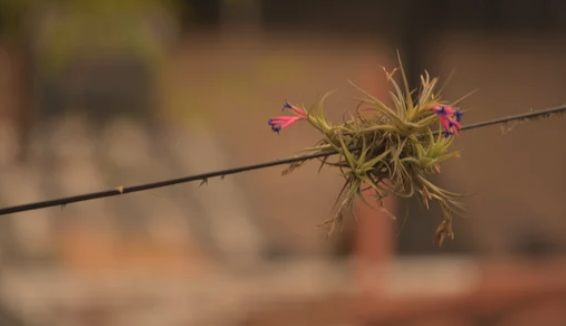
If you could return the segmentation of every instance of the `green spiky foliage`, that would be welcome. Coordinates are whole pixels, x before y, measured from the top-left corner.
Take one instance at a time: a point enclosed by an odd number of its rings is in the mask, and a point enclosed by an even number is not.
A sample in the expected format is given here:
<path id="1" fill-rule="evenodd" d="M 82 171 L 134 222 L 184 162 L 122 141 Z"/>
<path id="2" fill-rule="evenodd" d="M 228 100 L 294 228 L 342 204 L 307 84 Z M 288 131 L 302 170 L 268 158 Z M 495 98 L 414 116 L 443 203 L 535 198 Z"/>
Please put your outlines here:
<path id="1" fill-rule="evenodd" d="M 312 154 L 336 150 L 339 154 L 337 160 L 330 161 L 330 155 L 321 159 L 321 168 L 326 165 L 338 168 L 346 181 L 337 199 L 338 213 L 332 218 L 321 224 L 329 228 L 329 235 L 341 226 L 345 210 L 351 210 L 358 198 L 368 203 L 362 193 L 370 188 L 374 190 L 375 201 L 381 205 L 384 198 L 393 195 L 405 198 L 420 197 L 427 209 L 431 201 L 437 202 L 443 210 L 443 219 L 433 238 L 434 243 L 441 245 L 447 236 L 453 239 L 452 222 L 452 215 L 462 212 L 463 208 L 459 200 L 463 195 L 442 189 L 428 180 L 429 175 L 440 173 L 440 164 L 450 159 L 459 157 L 460 151 L 448 151 L 455 137 L 444 137 L 440 132 L 440 120 L 433 110 L 433 106 L 442 105 L 452 106 L 458 104 L 443 102 L 440 92 L 435 91 L 438 82 L 437 78 L 431 78 L 426 71 L 421 77 L 421 86 L 417 96 L 410 89 L 400 60 L 400 67 L 390 72 L 385 71 L 387 79 L 391 84 L 393 89 L 390 93 L 393 105 L 389 106 L 353 84 L 364 96 L 359 98 L 360 104 L 352 114 L 350 119 L 339 125 L 334 125 L 325 118 L 323 110 L 324 101 L 331 93 L 326 94 L 307 110 L 307 121 L 325 136 L 315 146 L 302 150 Z M 288 174 L 306 162 L 302 161 L 293 164 L 283 171 L 283 175 Z M 398 69 L 401 73 L 402 82 L 398 83 L 393 77 Z M 368 113 L 362 114 L 362 109 Z"/>

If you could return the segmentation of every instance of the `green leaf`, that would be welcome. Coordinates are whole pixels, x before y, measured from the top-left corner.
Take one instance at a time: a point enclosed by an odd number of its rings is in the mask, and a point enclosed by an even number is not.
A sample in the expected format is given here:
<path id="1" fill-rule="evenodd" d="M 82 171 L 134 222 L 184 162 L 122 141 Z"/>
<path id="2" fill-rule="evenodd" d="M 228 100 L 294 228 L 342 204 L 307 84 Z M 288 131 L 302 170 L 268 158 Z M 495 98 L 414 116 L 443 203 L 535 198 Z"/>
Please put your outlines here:
<path id="1" fill-rule="evenodd" d="M 410 89 L 405 73 L 399 51 L 397 51 L 397 54 L 403 79 L 406 94 L 407 112 L 409 119 L 412 117 L 413 113 L 413 109 L 414 107 Z"/>

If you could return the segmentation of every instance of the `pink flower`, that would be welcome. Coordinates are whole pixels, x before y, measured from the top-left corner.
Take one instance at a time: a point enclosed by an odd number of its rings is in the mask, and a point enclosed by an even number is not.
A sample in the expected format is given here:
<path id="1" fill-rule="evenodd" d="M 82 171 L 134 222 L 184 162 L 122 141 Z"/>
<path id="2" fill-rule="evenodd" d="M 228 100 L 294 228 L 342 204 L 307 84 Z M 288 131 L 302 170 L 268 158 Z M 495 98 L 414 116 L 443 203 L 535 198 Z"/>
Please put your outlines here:
<path id="1" fill-rule="evenodd" d="M 288 109 L 293 111 L 296 116 L 280 116 L 269 119 L 268 123 L 271 127 L 272 130 L 278 133 L 282 129 L 286 128 L 296 123 L 301 120 L 307 119 L 307 113 L 303 110 L 286 102 L 282 110 Z"/>
<path id="2" fill-rule="evenodd" d="M 293 111 L 295 113 L 302 117 L 305 117 L 306 119 L 307 114 L 305 111 L 297 107 L 292 105 L 287 101 L 283 107 L 282 111 L 289 109 Z"/>
<path id="3" fill-rule="evenodd" d="M 438 115 L 442 128 L 444 129 L 443 133 L 446 138 L 452 135 L 458 136 L 458 133 L 461 128 L 461 120 L 463 113 L 456 108 L 445 106 L 435 106 L 431 109 Z"/>

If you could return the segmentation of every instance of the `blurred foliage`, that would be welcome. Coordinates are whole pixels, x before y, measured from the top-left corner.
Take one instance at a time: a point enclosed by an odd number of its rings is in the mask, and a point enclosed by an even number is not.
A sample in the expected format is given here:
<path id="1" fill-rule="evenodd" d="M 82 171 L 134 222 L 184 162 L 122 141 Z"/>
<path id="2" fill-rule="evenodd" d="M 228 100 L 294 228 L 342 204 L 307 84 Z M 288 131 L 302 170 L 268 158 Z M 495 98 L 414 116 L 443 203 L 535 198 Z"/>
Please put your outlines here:
<path id="1" fill-rule="evenodd" d="M 151 66 L 156 59 L 160 59 L 163 46 L 160 35 L 155 34 L 157 29 L 153 19 L 164 13 L 168 15 L 164 22 L 172 23 L 169 17 L 177 14 L 180 2 L 173 0 L 98 0 L 94 1 L 72 0 L 53 0 L 49 1 L 29 0 L 0 0 L 0 33 L 7 37 L 25 42 L 31 39 L 37 40 L 42 61 L 49 70 L 57 69 L 74 57 L 88 57 L 93 55 L 120 54 L 126 52 L 140 57 Z"/>
<path id="2" fill-rule="evenodd" d="M 22 31 L 23 23 L 24 18 L 30 7 L 36 0 L 0 0 L 0 32 L 3 36 L 17 34 Z"/>
<path id="3" fill-rule="evenodd" d="M 248 4 L 253 3 L 254 0 L 223 0 L 223 3 L 229 5 L 233 5 Z"/>
<path id="4" fill-rule="evenodd" d="M 29 13 L 35 8 L 50 6 L 58 6 L 65 7 L 79 11 L 89 12 L 95 15 L 112 15 L 121 16 L 142 13 L 158 5 L 167 8 L 174 12 L 179 8 L 179 1 L 173 0 L 122 0 L 118 1 L 108 0 L 93 0 L 89 1 L 77 0 L 51 0 L 47 1 L 37 0 L 0 0 L 0 30 L 3 34 L 12 33 L 16 33 L 20 30 Z"/>

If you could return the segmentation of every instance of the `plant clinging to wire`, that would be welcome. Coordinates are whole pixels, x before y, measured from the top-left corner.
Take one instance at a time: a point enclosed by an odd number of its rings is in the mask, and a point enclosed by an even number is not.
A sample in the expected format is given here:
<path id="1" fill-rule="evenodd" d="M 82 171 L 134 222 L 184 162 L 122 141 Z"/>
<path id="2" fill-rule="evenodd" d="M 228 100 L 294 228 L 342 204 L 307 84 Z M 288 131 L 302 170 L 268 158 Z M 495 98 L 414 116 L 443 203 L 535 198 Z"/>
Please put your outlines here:
<path id="1" fill-rule="evenodd" d="M 442 207 L 443 219 L 433 238 L 434 243 L 441 245 L 447 236 L 453 239 L 452 216 L 461 212 L 463 208 L 458 200 L 462 195 L 442 189 L 427 179 L 429 175 L 440 172 L 440 164 L 449 159 L 459 157 L 459 151 L 449 151 L 449 147 L 458 133 L 463 112 L 453 106 L 458 103 L 448 103 L 443 100 L 440 93 L 435 91 L 438 82 L 437 78 L 431 78 L 426 71 L 421 77 L 420 93 L 415 97 L 409 86 L 400 60 L 400 67 L 390 72 L 385 71 L 387 79 L 394 88 L 390 94 L 394 106 L 390 107 L 353 84 L 365 96 L 360 99 L 360 104 L 352 114 L 350 119 L 339 125 L 334 125 L 325 118 L 323 111 L 323 104 L 330 92 L 318 100 L 308 110 L 286 103 L 284 109 L 290 109 L 295 116 L 281 116 L 270 119 L 269 124 L 276 132 L 300 121 L 305 120 L 325 136 L 313 147 L 305 148 L 302 152 L 319 153 L 335 150 L 339 153 L 337 161 L 329 162 L 328 156 L 321 158 L 321 168 L 326 165 L 338 168 L 345 179 L 345 183 L 337 199 L 338 211 L 334 217 L 326 221 L 321 225 L 329 227 L 329 235 L 341 225 L 344 211 L 351 209 L 358 198 L 367 202 L 362 192 L 369 189 L 374 189 L 375 199 L 380 205 L 386 196 L 395 195 L 405 198 L 420 196 L 427 209 L 430 201 L 435 201 Z M 291 172 L 307 161 L 303 160 L 292 164 L 284 171 L 283 175 Z M 393 77 L 397 70 L 401 71 L 402 83 L 398 83 Z M 360 114 L 364 104 L 369 114 Z M 435 126 L 439 127 L 440 132 L 432 132 Z"/>
<path id="2" fill-rule="evenodd" d="M 402 92 L 392 79 L 392 74 L 387 74 L 388 79 L 394 84 L 396 93 L 392 93 L 395 104 L 394 109 L 388 108 L 369 95 L 361 102 L 372 105 L 373 116 L 362 116 L 356 109 L 356 115 L 342 126 L 332 127 L 322 114 L 322 99 L 309 112 L 288 103 L 283 108 L 293 110 L 294 116 L 283 116 L 270 119 L 269 124 L 275 132 L 306 119 L 326 135 L 316 146 L 305 150 L 313 153 L 283 159 L 154 182 L 130 186 L 120 186 L 113 189 L 1 208 L 0 215 L 22 212 L 138 192 L 184 183 L 199 181 L 206 183 L 208 179 L 255 170 L 286 164 L 292 165 L 282 173 L 286 175 L 310 159 L 323 159 L 321 166 L 328 165 L 339 167 L 347 180 L 339 198 L 343 199 L 340 212 L 345 208 L 353 205 L 354 200 L 365 189 L 375 189 L 378 202 L 384 197 L 392 193 L 407 197 L 417 194 L 421 196 L 427 208 L 429 200 L 439 201 L 446 216 L 435 234 L 434 241 L 440 245 L 447 235 L 452 237 L 451 214 L 461 207 L 457 199 L 463 196 L 437 188 L 426 179 L 426 175 L 440 172 L 439 163 L 453 157 L 458 157 L 458 153 L 447 153 L 453 136 L 457 136 L 459 131 L 476 129 L 496 125 L 502 125 L 504 133 L 521 123 L 557 116 L 566 116 L 566 105 L 508 116 L 461 126 L 462 113 L 454 107 L 460 100 L 448 105 L 439 99 L 440 90 L 435 96 L 432 90 L 438 81 L 425 74 L 422 78 L 423 87 L 418 98 L 407 97 L 408 91 Z M 324 223 L 334 230 L 341 220 L 339 216 Z M 430 129 L 437 121 L 443 129 L 440 135 Z M 327 162 L 328 157 L 340 154 L 340 159 L 336 163 Z M 403 79 L 405 90 L 409 89 L 405 77 Z M 504 126 L 512 122 L 512 126 Z"/>

